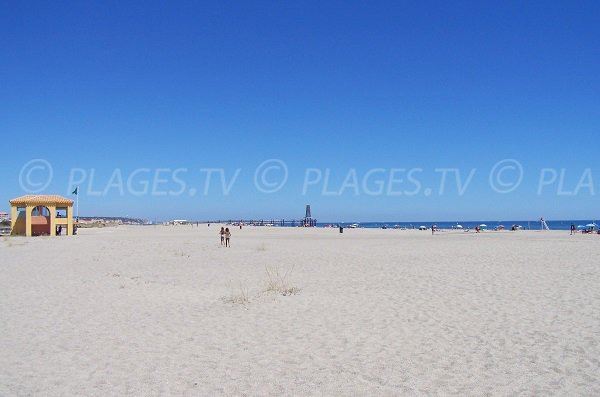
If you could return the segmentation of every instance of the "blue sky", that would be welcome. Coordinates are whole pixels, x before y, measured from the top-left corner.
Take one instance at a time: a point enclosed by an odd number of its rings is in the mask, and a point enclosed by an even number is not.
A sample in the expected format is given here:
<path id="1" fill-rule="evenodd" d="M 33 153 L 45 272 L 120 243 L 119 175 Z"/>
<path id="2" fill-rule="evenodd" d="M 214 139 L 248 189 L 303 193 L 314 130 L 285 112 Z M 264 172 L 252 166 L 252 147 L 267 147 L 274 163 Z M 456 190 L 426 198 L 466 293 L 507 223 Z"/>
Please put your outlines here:
<path id="1" fill-rule="evenodd" d="M 75 181 L 80 183 L 80 215 L 127 215 L 151 219 L 288 218 L 303 216 L 304 204 L 312 204 L 314 216 L 325 221 L 366 220 L 538 219 L 600 218 L 600 138 L 600 2 L 449 2 L 419 1 L 368 2 L 212 2 L 134 2 L 6 3 L 0 16 L 0 127 L 5 149 L 2 156 L 0 210 L 8 210 L 8 199 L 28 193 L 69 194 Z M 287 167 L 287 178 L 278 191 L 267 193 L 253 181 L 259 165 L 273 158 Z M 285 176 L 282 170 L 268 169 L 263 180 L 275 187 Z M 31 161 L 41 159 L 52 168 L 52 179 L 47 169 L 23 169 Z M 207 184 L 207 169 L 220 169 Z M 219 176 L 232 185 L 224 191 Z M 460 192 L 454 175 L 458 175 L 464 191 Z M 439 186 L 446 171 L 444 190 Z"/>

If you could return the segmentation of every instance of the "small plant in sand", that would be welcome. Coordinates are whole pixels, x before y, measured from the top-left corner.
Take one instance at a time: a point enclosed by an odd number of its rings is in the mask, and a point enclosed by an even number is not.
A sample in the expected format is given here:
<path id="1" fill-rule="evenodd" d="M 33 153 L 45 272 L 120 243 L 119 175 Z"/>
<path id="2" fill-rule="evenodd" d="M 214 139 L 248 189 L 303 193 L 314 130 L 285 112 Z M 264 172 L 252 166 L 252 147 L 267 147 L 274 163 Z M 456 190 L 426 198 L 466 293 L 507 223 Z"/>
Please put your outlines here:
<path id="1" fill-rule="evenodd" d="M 4 243 L 5 243 L 7 247 L 20 246 L 28 244 L 28 241 L 24 239 L 12 236 L 2 236 L 2 239 Z"/>
<path id="2" fill-rule="evenodd" d="M 190 258 L 190 255 L 182 251 L 176 251 L 175 254 L 175 256 L 181 257 L 185 257 Z"/>
<path id="3" fill-rule="evenodd" d="M 266 247 L 264 243 L 262 243 L 257 247 L 257 251 L 262 252 L 266 251 Z"/>
<path id="4" fill-rule="evenodd" d="M 300 289 L 296 287 L 290 285 L 289 281 L 289 277 L 294 270 L 294 266 L 283 274 L 280 271 L 278 265 L 271 266 L 267 265 L 265 268 L 267 276 L 265 292 L 270 292 L 283 295 L 283 296 L 294 295 L 300 292 Z"/>
<path id="5" fill-rule="evenodd" d="M 229 296 L 224 298 L 225 302 L 230 303 L 246 305 L 250 302 L 249 297 L 248 287 L 240 281 L 237 285 L 231 284 L 230 289 L 231 287 L 231 292 Z"/>

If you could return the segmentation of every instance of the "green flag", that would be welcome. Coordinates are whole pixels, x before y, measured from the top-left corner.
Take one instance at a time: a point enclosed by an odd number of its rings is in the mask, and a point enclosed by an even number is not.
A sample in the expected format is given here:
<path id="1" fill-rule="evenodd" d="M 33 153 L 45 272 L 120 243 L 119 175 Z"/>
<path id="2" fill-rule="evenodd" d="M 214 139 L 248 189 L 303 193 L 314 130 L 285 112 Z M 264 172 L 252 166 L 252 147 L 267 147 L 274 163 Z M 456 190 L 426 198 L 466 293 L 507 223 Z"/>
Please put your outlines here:
<path id="1" fill-rule="evenodd" d="M 78 195 L 78 187 L 76 187 L 72 193 L 72 194 L 77 195 Z"/>

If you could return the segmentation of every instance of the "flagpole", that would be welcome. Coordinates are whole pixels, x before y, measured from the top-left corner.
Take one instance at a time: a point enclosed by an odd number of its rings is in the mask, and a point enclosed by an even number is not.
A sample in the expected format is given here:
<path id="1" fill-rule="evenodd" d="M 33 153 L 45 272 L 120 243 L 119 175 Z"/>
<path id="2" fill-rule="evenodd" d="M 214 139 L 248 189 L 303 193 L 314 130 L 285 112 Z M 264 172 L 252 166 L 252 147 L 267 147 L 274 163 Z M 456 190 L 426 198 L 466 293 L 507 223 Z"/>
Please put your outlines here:
<path id="1" fill-rule="evenodd" d="M 76 208 L 77 215 L 76 217 L 78 222 L 79 218 L 79 204 L 78 206 L 79 200 L 79 194 L 78 187 L 80 186 L 77 186 L 76 191 L 77 191 L 76 198 Z"/>

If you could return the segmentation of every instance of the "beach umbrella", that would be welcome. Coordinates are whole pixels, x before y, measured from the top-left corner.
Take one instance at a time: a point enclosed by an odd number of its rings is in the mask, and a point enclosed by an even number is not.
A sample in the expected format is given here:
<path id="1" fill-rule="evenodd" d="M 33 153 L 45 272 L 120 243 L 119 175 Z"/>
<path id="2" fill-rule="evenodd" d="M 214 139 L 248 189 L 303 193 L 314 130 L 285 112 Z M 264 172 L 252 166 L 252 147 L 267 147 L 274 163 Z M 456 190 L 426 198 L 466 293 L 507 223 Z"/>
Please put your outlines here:
<path id="1" fill-rule="evenodd" d="M 578 225 L 577 228 L 579 230 L 585 229 L 585 226 L 583 225 Z"/>
<path id="2" fill-rule="evenodd" d="M 481 223 L 480 228 L 487 228 L 487 225 L 486 224 L 482 224 Z"/>

